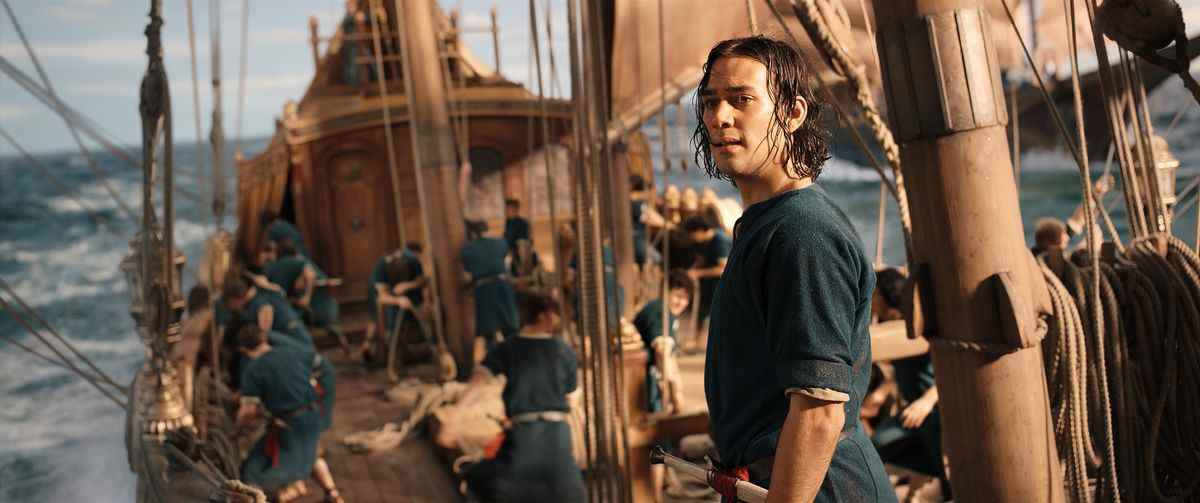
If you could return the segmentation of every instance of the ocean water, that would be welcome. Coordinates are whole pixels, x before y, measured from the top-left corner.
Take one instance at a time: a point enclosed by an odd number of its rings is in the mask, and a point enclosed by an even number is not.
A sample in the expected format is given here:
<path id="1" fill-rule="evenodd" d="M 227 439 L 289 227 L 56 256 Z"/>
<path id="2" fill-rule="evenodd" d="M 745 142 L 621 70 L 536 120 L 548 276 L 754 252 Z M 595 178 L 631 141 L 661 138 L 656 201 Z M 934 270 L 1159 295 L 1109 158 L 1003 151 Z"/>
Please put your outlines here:
<path id="1" fill-rule="evenodd" d="M 80 193 L 83 200 L 111 223 L 103 229 L 23 158 L 0 158 L 0 276 L 59 331 L 119 382 L 128 383 L 145 356 L 128 313 L 128 295 L 118 267 L 136 227 L 127 222 L 76 151 L 38 156 L 40 162 Z M 0 502 L 133 501 L 134 479 L 126 464 L 123 441 L 123 412 L 74 375 L 29 356 L 0 339 Z M 1043 216 L 1068 217 L 1080 201 L 1079 177 L 1068 155 L 1061 152 L 1029 152 L 1023 155 L 1020 197 L 1027 238 L 1036 219 Z M 874 171 L 856 162 L 854 152 L 839 147 L 820 180 L 856 224 L 867 250 L 874 250 L 879 185 Z M 204 238 L 212 227 L 208 205 L 177 196 L 176 242 L 190 260 L 184 285 L 191 285 L 190 277 Z M 1169 139 L 1183 164 L 1177 181 L 1181 188 L 1200 174 L 1200 148 L 1189 143 L 1200 131 L 1200 114 L 1189 111 Z M 95 152 L 101 166 L 112 174 L 114 187 L 136 210 L 140 205 L 140 173 L 111 155 Z M 1179 85 L 1169 84 L 1153 95 L 1152 109 L 1157 111 L 1156 124 L 1163 129 L 1176 109 L 1197 107 Z M 181 175 L 176 183 L 199 195 L 208 189 L 194 177 L 196 147 L 182 144 L 175 154 Z M 902 264 L 904 259 L 895 206 L 889 203 L 885 256 L 887 263 Z M 730 185 L 712 182 L 693 169 L 686 172 L 672 171 L 671 179 L 697 185 L 712 184 L 722 196 L 738 197 Z M 0 313 L 0 335 L 36 344 L 11 317 Z M 1177 218 L 1176 234 L 1191 243 L 1194 238 L 1195 209 Z M 673 142 L 682 140 L 685 128 L 672 128 Z M 1119 204 L 1113 216 L 1123 229 L 1123 213 Z M 1091 166 L 1095 174 L 1104 169 L 1102 158 Z M 260 139 L 246 150 L 253 153 L 265 144 Z M 658 128 L 650 124 L 645 130 L 654 140 Z M 235 187 L 229 182 L 230 202 Z"/>

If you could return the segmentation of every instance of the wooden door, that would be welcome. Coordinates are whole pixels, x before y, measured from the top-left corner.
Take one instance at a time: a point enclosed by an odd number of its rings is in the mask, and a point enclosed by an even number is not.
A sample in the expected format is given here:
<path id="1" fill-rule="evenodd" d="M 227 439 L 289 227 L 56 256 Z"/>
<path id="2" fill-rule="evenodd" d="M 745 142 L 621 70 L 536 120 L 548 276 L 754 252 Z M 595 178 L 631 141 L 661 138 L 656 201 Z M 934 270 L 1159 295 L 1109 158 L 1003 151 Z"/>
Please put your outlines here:
<path id="1" fill-rule="evenodd" d="M 332 195 L 330 212 L 337 237 L 335 247 L 338 251 L 339 273 L 345 284 L 339 290 L 341 301 L 353 301 L 365 299 L 369 277 L 377 260 L 391 249 L 389 243 L 396 243 L 391 202 L 385 197 L 390 186 L 386 171 L 386 164 L 381 164 L 371 152 L 365 149 L 349 149 L 337 152 L 330 156 L 327 166 Z"/>

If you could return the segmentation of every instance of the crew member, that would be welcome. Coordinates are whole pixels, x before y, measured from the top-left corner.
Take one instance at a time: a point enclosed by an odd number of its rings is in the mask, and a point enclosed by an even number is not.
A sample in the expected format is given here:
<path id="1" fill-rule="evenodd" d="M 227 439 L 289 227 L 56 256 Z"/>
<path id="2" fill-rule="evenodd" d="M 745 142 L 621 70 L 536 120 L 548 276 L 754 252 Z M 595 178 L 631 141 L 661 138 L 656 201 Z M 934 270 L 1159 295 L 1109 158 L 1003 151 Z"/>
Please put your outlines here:
<path id="1" fill-rule="evenodd" d="M 476 362 L 481 361 L 487 350 L 495 346 L 498 332 L 506 338 L 517 334 L 519 327 L 515 293 L 506 271 L 505 257 L 509 248 L 505 240 L 486 236 L 487 224 L 481 221 L 467 221 L 467 242 L 460 253 L 464 270 L 464 277 L 473 288 L 475 301 L 476 342 L 474 351 Z"/>
<path id="2" fill-rule="evenodd" d="M 633 324 L 641 337 L 649 354 L 647 373 L 648 410 L 653 413 L 666 409 L 665 400 L 669 399 L 673 402 L 670 409 L 677 412 L 682 408 L 682 394 L 680 389 L 670 390 L 671 386 L 679 386 L 678 373 L 674 358 L 677 346 L 676 332 L 679 318 L 690 305 L 694 288 L 692 280 L 680 270 L 673 270 L 668 277 L 668 293 L 666 303 L 661 297 L 648 301 L 634 317 Z M 664 334 L 662 317 L 664 307 L 668 312 L 668 329 Z"/>
<path id="3" fill-rule="evenodd" d="M 897 501 L 875 448 L 859 426 L 859 408 L 870 381 L 870 303 L 875 280 L 873 267 L 851 222 L 816 181 L 828 156 L 828 133 L 819 126 L 825 106 L 818 100 L 807 64 L 793 47 L 780 41 L 757 36 L 719 42 L 709 53 L 698 89 L 697 114 L 704 124 L 694 132 L 698 158 L 711 177 L 730 180 L 739 191 L 746 209 L 740 220 L 728 261 L 713 297 L 705 373 L 705 387 L 713 436 L 722 466 L 770 490 L 769 502 L 893 502 Z"/>
<path id="4" fill-rule="evenodd" d="M 1059 219 L 1051 217 L 1038 219 L 1035 225 L 1035 244 L 1031 251 L 1035 256 L 1055 250 L 1062 255 L 1067 249 L 1070 238 L 1068 234 L 1066 225 Z"/>
<path id="5" fill-rule="evenodd" d="M 306 257 L 310 255 L 306 247 L 302 233 L 290 222 L 279 217 L 273 212 L 268 210 L 263 212 L 260 218 L 262 227 L 268 240 L 277 243 L 285 239 L 291 240 L 297 250 Z"/>
<path id="6" fill-rule="evenodd" d="M 279 257 L 264 267 L 264 274 L 269 281 L 284 291 L 299 311 L 303 313 L 311 325 L 324 329 L 336 337 L 344 350 L 349 352 L 348 342 L 338 327 L 338 303 L 329 293 L 329 287 L 321 283 L 328 279 L 326 274 L 308 258 L 300 254 L 290 239 L 284 238 L 278 242 Z"/>
<path id="7" fill-rule="evenodd" d="M 174 346 L 172 357 L 181 380 L 181 384 L 185 406 L 191 410 L 194 393 L 194 378 L 198 356 L 205 347 L 213 324 L 213 310 L 210 301 L 210 291 L 204 285 L 195 285 L 189 291 L 187 301 L 187 317 L 182 321 L 180 329 L 181 339 L 179 343 Z"/>
<path id="8" fill-rule="evenodd" d="M 700 296 L 697 309 L 697 330 L 696 337 L 702 337 L 704 324 L 708 319 L 711 308 L 713 294 L 724 270 L 732 247 L 732 241 L 723 229 L 715 228 L 699 215 L 688 218 L 684 223 L 684 229 L 694 244 L 697 254 L 696 261 L 688 271 L 689 276 L 698 281 L 700 288 Z"/>
<path id="9" fill-rule="evenodd" d="M 240 387 L 241 403 L 237 415 L 238 422 L 243 424 L 258 414 L 259 403 L 270 415 L 266 434 L 255 446 L 241 467 L 242 480 L 277 494 L 277 501 L 288 501 L 302 494 L 303 480 L 311 473 L 326 491 L 326 501 L 342 502 L 327 464 L 318 454 L 319 436 L 331 423 L 333 395 L 332 367 L 311 349 L 285 337 L 271 337 L 254 323 L 239 326 L 237 335 L 240 352 L 247 360 L 241 372 Z"/>
<path id="10" fill-rule="evenodd" d="M 469 468 L 466 472 L 466 480 L 471 490 L 485 501 L 497 503 L 518 502 L 546 502 L 583 503 L 586 498 L 581 473 L 572 454 L 571 430 L 566 420 L 570 410 L 570 396 L 577 386 L 577 362 L 575 352 L 556 334 L 560 324 L 557 302 L 550 296 L 539 293 L 522 293 L 520 302 L 521 318 L 524 323 L 519 333 L 492 348 L 472 375 L 472 385 L 479 385 L 490 374 L 503 374 L 507 378 L 502 396 L 509 425 L 502 444 L 496 455 Z"/>
<path id="11" fill-rule="evenodd" d="M 293 309 L 287 299 L 281 295 L 249 285 L 239 276 L 231 276 L 224 281 L 222 296 L 224 306 L 241 321 L 255 323 L 264 331 L 276 331 L 291 337 L 307 346 L 312 347 L 312 338 L 297 312 Z"/>
<path id="12" fill-rule="evenodd" d="M 503 237 L 507 242 L 511 253 L 515 253 L 518 243 L 523 240 L 532 242 L 530 222 L 520 215 L 520 201 L 513 198 L 505 199 L 505 214 L 506 218 Z"/>
<path id="13" fill-rule="evenodd" d="M 377 317 L 376 323 L 368 325 L 367 337 L 364 343 L 363 358 L 369 361 L 372 357 L 377 323 L 388 335 L 382 339 L 386 341 L 397 329 L 397 320 L 404 324 L 417 323 L 413 312 L 421 307 L 423 299 L 423 289 L 429 279 L 424 275 L 420 257 L 422 249 L 418 242 L 409 242 L 405 247 L 382 257 L 378 260 L 369 279 L 368 301 Z M 399 316 L 403 309 L 404 317 Z"/>

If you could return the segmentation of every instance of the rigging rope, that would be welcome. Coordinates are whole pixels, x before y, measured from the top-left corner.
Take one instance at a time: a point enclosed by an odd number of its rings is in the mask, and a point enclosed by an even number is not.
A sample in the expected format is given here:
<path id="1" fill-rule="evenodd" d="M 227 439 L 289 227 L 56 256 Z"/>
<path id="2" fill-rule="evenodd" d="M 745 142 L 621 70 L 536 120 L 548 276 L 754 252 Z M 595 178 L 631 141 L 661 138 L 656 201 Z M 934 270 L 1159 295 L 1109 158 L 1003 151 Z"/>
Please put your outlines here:
<path id="1" fill-rule="evenodd" d="M 826 82 L 818 76 L 814 79 L 822 90 L 828 102 L 832 104 L 836 115 L 845 129 L 849 130 L 855 143 L 867 158 L 871 166 L 877 173 L 891 195 L 898 203 L 901 196 L 896 186 L 883 169 L 882 164 L 867 144 L 851 116 L 847 113 Z M 772 2 L 767 2 L 768 7 L 786 34 L 798 47 L 801 43 L 797 35 L 791 31 L 780 12 Z"/>
<path id="2" fill-rule="evenodd" d="M 212 127 L 210 134 L 213 167 L 212 174 L 213 191 L 212 196 L 213 225 L 220 230 L 226 205 L 225 180 L 224 169 L 226 160 L 225 155 L 225 133 L 223 127 L 223 107 L 222 103 L 220 45 L 221 38 L 220 25 L 221 11 L 220 0 L 210 0 L 209 6 L 210 38 L 212 65 L 212 94 L 213 100 Z"/>
<path id="3" fill-rule="evenodd" d="M 407 243 L 407 236 L 404 218 L 403 199 L 401 191 L 392 127 L 386 72 L 383 66 L 382 47 L 379 18 L 384 8 L 377 0 L 370 0 L 369 8 L 372 27 L 372 42 L 375 55 L 375 64 L 384 124 L 386 150 L 388 155 L 389 169 L 397 231 L 401 248 Z M 410 117 L 413 106 L 410 99 L 408 105 Z M 414 172 L 421 169 L 419 164 L 414 163 Z M 404 66 L 403 73 L 407 78 L 408 68 Z M 412 88 L 406 85 L 406 93 L 410 93 Z M 401 19 L 396 19 L 397 25 L 401 23 Z M 402 47 L 405 41 L 401 41 Z"/>
<path id="4" fill-rule="evenodd" d="M 78 367 L 33 327 L 17 308 L 0 296 L 0 309 L 6 312 L 25 329 L 58 357 L 60 362 L 66 365 L 86 382 L 93 386 L 102 394 L 123 410 L 127 410 L 127 404 L 115 396 L 109 389 L 101 385 L 106 384 L 122 389 L 113 383 L 104 373 L 93 367 L 96 372 L 95 376 L 89 374 Z M 15 301 L 19 302 L 19 298 L 12 292 L 7 293 Z M 69 343 L 63 342 L 69 348 L 74 348 Z M 84 361 L 91 365 L 90 361 L 81 356 Z M 102 380 L 94 380 L 97 375 Z M 26 316 L 31 315 L 27 311 Z"/>
<path id="5" fill-rule="evenodd" d="M 186 0 L 187 27 L 188 33 L 192 90 L 196 143 L 195 159 L 196 165 L 196 178 L 202 179 L 204 173 L 205 155 L 200 104 L 195 37 L 194 28 L 193 5 L 192 0 Z M 214 195 L 210 193 L 210 199 Z"/>
<path id="6" fill-rule="evenodd" d="M 100 216 L 96 211 L 84 202 L 78 192 L 68 186 L 49 169 L 29 153 L 4 129 L 0 126 L 0 137 L 2 137 L 28 162 L 37 169 L 59 189 L 64 195 L 73 201 L 91 217 L 98 226 L 110 232 L 115 232 L 105 219 Z"/>
<path id="7" fill-rule="evenodd" d="M 549 153 L 550 132 L 548 122 L 547 99 L 544 91 L 541 58 L 541 52 L 537 34 L 537 20 L 535 4 L 535 0 L 530 0 L 529 5 L 531 38 L 535 64 L 537 68 L 537 79 L 539 110 L 541 122 L 542 152 L 543 163 L 546 179 L 548 206 L 552 243 L 556 268 L 563 268 L 564 264 L 557 225 L 556 179 L 550 162 Z M 564 286 L 559 280 L 557 291 L 558 299 L 565 299 Z M 559 302 L 559 316 L 566 319 L 564 302 Z M 550 16 L 546 15 L 547 34 L 549 35 Z M 531 200 L 528 205 L 532 214 L 533 205 Z M 549 40 L 548 47 L 552 46 L 552 39 Z"/>
<path id="8" fill-rule="evenodd" d="M 1097 245 L 1097 226 L 1095 222 L 1095 213 L 1096 200 L 1088 167 L 1088 155 L 1079 71 L 1076 11 L 1074 0 L 1063 0 L 1069 3 L 1069 21 L 1067 27 L 1070 48 L 1074 112 L 1079 140 L 1078 150 L 1080 155 L 1078 165 L 1082 193 L 1084 199 L 1086 248 L 1090 259 L 1091 271 L 1098 271 L 1100 266 L 1100 251 Z M 1121 501 L 1114 446 L 1112 412 L 1107 368 L 1103 356 L 1094 367 L 1097 374 L 1100 404 L 1104 411 L 1102 418 L 1104 434 L 1104 461 L 1112 502 L 1117 503 Z M 1089 303 L 1093 307 L 1088 310 L 1094 337 L 1099 343 L 1098 347 L 1102 355 L 1103 349 L 1104 325 L 1101 298 L 1101 283 L 1099 274 L 1091 274 Z"/>
<path id="9" fill-rule="evenodd" d="M 238 98 L 238 103 L 236 115 L 235 138 L 234 151 L 236 155 L 242 153 L 244 108 L 245 96 L 245 89 L 248 46 L 248 23 L 249 9 L 248 0 L 243 0 L 242 5 L 242 23 L 239 71 Z"/>
<path id="10" fill-rule="evenodd" d="M 867 122 L 884 152 L 886 158 L 892 169 L 901 224 L 905 241 L 906 257 L 911 260 L 913 252 L 912 239 L 912 223 L 901 165 L 900 150 L 870 93 L 870 84 L 861 66 L 856 64 L 848 51 L 834 36 L 817 6 L 814 0 L 791 0 L 792 9 L 809 34 L 815 46 L 819 48 L 826 61 L 833 70 L 847 79 L 855 93 L 854 98 L 866 117 Z"/>
<path id="11" fill-rule="evenodd" d="M 670 145 L 666 117 L 666 87 L 667 83 L 666 68 L 665 25 L 663 0 L 658 0 L 658 24 L 660 109 L 658 121 L 662 159 L 663 185 L 663 199 L 665 204 L 667 191 L 669 186 L 670 160 Z M 663 237 L 662 242 L 663 269 L 660 298 L 665 302 L 669 298 L 670 254 L 670 223 L 669 215 L 662 228 Z M 662 309 L 660 322 L 663 334 L 670 334 L 669 309 Z M 681 106 L 681 101 L 677 100 L 676 107 Z M 693 308 L 693 312 L 699 311 Z M 682 127 L 682 124 L 676 126 Z"/>
<path id="12" fill-rule="evenodd" d="M 136 218 L 134 212 L 118 194 L 115 189 L 108 180 L 109 174 L 102 170 L 81 139 L 74 123 L 69 118 L 54 90 L 50 80 L 28 40 L 15 14 L 7 0 L 3 0 L 3 4 L 16 31 L 45 88 L 48 96 L 55 105 L 55 109 L 63 119 L 74 141 L 103 188 L 107 191 L 127 217 L 136 222 Z"/>

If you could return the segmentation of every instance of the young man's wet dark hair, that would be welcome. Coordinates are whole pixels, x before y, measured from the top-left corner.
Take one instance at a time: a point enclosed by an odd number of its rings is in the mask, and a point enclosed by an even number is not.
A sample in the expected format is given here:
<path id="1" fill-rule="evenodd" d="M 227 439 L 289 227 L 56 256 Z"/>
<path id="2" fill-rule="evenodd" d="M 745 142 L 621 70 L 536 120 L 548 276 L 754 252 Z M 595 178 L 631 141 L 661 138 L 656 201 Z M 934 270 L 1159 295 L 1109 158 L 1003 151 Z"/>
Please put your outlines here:
<path id="1" fill-rule="evenodd" d="M 224 282 L 222 288 L 222 296 L 224 300 L 239 299 L 245 296 L 248 292 L 250 287 L 246 281 L 242 278 L 240 274 L 231 274 Z"/>
<path id="2" fill-rule="evenodd" d="M 472 240 L 480 238 L 487 231 L 488 227 L 487 222 L 480 220 L 465 220 L 464 223 L 467 240 Z"/>
<path id="3" fill-rule="evenodd" d="M 298 254 L 299 252 L 293 240 L 289 238 L 283 238 L 275 242 L 276 244 L 277 252 L 280 257 L 286 257 Z"/>
<path id="4" fill-rule="evenodd" d="M 274 212 L 270 210 L 264 210 L 260 215 L 260 223 L 264 228 L 268 226 L 273 222 L 278 219 L 278 215 Z"/>
<path id="5" fill-rule="evenodd" d="M 785 42 L 761 36 L 724 40 L 711 50 L 703 67 L 704 71 L 698 89 L 705 90 L 715 61 L 725 57 L 745 57 L 765 65 L 768 76 L 767 89 L 775 106 L 771 129 L 785 129 L 789 110 L 780 104 L 793 104 L 798 97 L 807 101 L 807 115 L 801 126 L 785 138 L 783 145 L 767 144 L 770 150 L 782 149 L 788 175 L 796 179 L 810 177 L 815 182 L 819 176 L 824 164 L 830 157 L 830 133 L 820 124 L 827 106 L 816 94 L 811 70 L 797 51 Z M 710 149 L 709 131 L 705 125 L 703 100 L 698 96 L 693 107 L 698 124 L 692 135 L 692 145 L 695 150 L 695 161 L 713 178 L 732 180 L 718 169 Z"/>
<path id="6" fill-rule="evenodd" d="M 237 330 L 237 339 L 239 348 L 248 351 L 253 350 L 261 345 L 267 338 L 266 333 L 259 327 L 252 323 L 247 323 L 240 326 Z"/>
<path id="7" fill-rule="evenodd" d="M 202 285 L 194 285 L 189 291 L 187 301 L 187 308 L 189 313 L 194 313 L 201 310 L 206 309 L 210 306 L 211 294 L 208 288 Z"/>
<path id="8" fill-rule="evenodd" d="M 899 269 L 892 267 L 888 267 L 876 272 L 876 287 L 879 291 L 884 301 L 891 307 L 895 309 L 901 309 L 901 303 L 906 276 Z"/>
<path id="9" fill-rule="evenodd" d="M 694 295 L 695 283 L 687 274 L 684 269 L 673 269 L 668 276 L 668 290 L 682 289 L 685 290 L 689 299 Z"/>
<path id="10" fill-rule="evenodd" d="M 636 191 L 640 192 L 646 189 L 646 182 L 644 178 L 640 175 L 636 174 L 631 174 L 629 178 L 630 188 L 632 191 Z"/>
<path id="11" fill-rule="evenodd" d="M 713 227 L 705 219 L 699 216 L 691 216 L 685 220 L 683 225 L 684 231 L 689 233 L 709 230 Z"/>
<path id="12" fill-rule="evenodd" d="M 554 312 L 558 311 L 559 307 L 558 301 L 549 295 L 543 293 L 533 292 L 520 292 L 517 296 L 517 306 L 521 324 L 526 325 L 536 323 L 539 316 L 547 312 Z"/>

